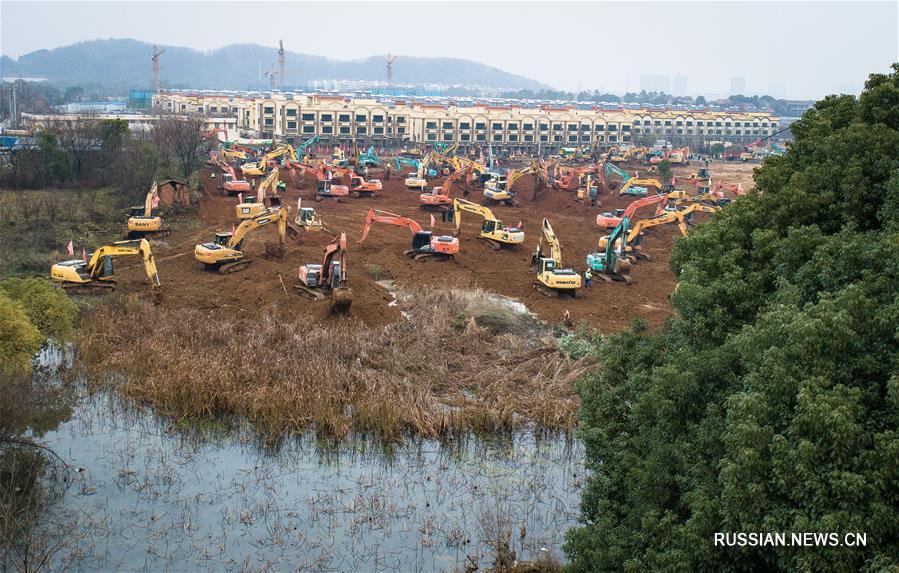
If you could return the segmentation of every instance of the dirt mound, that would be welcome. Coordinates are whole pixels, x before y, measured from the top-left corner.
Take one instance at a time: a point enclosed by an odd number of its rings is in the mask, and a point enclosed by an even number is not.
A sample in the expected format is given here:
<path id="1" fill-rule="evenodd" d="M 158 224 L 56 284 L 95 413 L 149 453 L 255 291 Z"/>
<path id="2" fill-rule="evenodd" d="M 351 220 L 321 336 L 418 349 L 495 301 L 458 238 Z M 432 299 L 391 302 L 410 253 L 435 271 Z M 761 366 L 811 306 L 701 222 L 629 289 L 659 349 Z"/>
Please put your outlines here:
<path id="1" fill-rule="evenodd" d="M 674 277 L 667 267 L 668 254 L 679 231 L 673 226 L 655 228 L 645 235 L 644 250 L 653 260 L 636 264 L 632 270 L 633 286 L 598 281 L 578 299 L 550 299 L 532 289 L 535 271 L 529 265 L 544 216 L 550 219 L 563 248 L 563 264 L 583 271 L 587 254 L 595 249 L 602 232 L 595 224 L 596 213 L 626 206 L 635 198 L 601 193 L 599 207 L 577 202 L 575 193 L 548 189 L 534 195 L 535 179 L 525 175 L 515 184 L 520 206 L 492 206 L 495 215 L 508 224 L 523 225 L 527 242 L 513 250 L 495 251 L 478 238 L 481 223 L 475 216 L 464 219 L 460 236 L 461 252 L 451 261 L 415 261 L 402 254 L 411 244 L 411 232 L 404 227 L 375 225 L 363 247 L 356 243 L 366 211 L 374 207 L 413 218 L 426 229 L 430 228 L 430 214 L 420 208 L 419 192 L 405 189 L 402 176 L 394 174 L 375 198 L 347 198 L 337 201 L 314 202 L 314 181 L 308 173 L 302 190 L 290 184 L 282 200 L 295 214 L 297 198 L 303 198 L 303 206 L 315 206 L 328 231 L 316 233 L 301 232 L 282 258 L 265 255 L 265 243 L 277 240 L 275 225 L 264 226 L 247 237 L 244 248 L 252 264 L 240 273 L 225 275 L 202 270 L 193 257 L 194 244 L 211 241 L 216 230 L 231 230 L 237 198 L 219 195 L 218 182 L 207 169 L 202 174 L 207 193 L 200 201 L 196 225 L 178 229 L 155 250 L 164 292 L 163 304 L 239 317 L 249 321 L 271 305 L 290 316 L 307 316 L 313 321 L 359 320 L 373 327 L 395 320 L 398 313 L 389 305 L 391 295 L 374 281 L 381 278 L 395 279 L 399 285 L 427 285 L 438 290 L 446 285 L 477 286 L 521 302 L 542 319 L 552 324 L 561 322 L 567 309 L 575 322 L 583 320 L 607 333 L 625 328 L 634 318 L 643 318 L 652 326 L 661 324 L 669 313 L 667 298 L 674 288 Z M 324 246 L 340 231 L 346 231 L 350 240 L 349 273 L 354 302 L 348 317 L 333 317 L 327 311 L 327 304 L 310 301 L 294 292 L 292 286 L 301 263 L 320 262 Z M 142 265 L 123 261 L 119 268 L 121 288 L 136 291 L 147 288 Z M 725 180 L 747 184 L 752 165 L 727 165 Z M 455 227 L 436 213 L 434 233 L 451 234 Z M 485 202 L 480 186 L 472 185 L 469 200 Z M 685 175 L 696 168 L 676 168 L 676 174 Z M 440 185 L 438 178 L 429 184 Z"/>

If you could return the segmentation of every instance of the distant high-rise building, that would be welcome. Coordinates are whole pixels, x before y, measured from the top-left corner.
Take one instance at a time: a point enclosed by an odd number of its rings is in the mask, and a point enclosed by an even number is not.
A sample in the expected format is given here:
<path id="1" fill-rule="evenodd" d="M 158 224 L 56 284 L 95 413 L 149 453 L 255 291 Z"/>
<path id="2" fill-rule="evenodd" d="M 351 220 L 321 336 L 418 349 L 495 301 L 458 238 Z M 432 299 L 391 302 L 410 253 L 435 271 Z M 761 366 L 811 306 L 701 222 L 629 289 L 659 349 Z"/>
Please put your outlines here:
<path id="1" fill-rule="evenodd" d="M 676 74 L 673 79 L 672 95 L 677 96 L 684 96 L 688 95 L 688 78 L 680 74 Z"/>
<path id="2" fill-rule="evenodd" d="M 746 95 L 746 78 L 742 77 L 736 77 L 730 79 L 730 95 Z"/>
<path id="3" fill-rule="evenodd" d="M 640 89 L 649 92 L 661 92 L 670 93 L 671 87 L 671 77 L 667 75 L 640 75 Z"/>

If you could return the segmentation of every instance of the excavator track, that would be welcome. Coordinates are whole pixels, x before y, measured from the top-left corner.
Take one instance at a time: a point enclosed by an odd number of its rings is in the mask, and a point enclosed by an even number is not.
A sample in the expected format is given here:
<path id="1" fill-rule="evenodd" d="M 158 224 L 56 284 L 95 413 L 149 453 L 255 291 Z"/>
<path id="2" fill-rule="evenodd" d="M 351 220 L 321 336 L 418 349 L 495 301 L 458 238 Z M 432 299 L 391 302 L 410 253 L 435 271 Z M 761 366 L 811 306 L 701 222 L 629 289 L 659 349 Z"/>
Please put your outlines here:
<path id="1" fill-rule="evenodd" d="M 107 282 L 84 283 L 86 284 L 76 283 L 62 283 L 62 286 L 66 293 L 77 295 L 101 295 L 110 293 L 114 290 L 116 286 L 114 282 L 106 281 Z"/>
<path id="2" fill-rule="evenodd" d="M 243 270 L 253 262 L 245 259 L 224 264 L 218 267 L 218 273 L 223 274 L 229 274 Z"/>
<path id="3" fill-rule="evenodd" d="M 558 298 L 559 294 L 557 291 L 548 288 L 537 280 L 532 283 L 533 288 L 542 294 L 549 297 L 554 298 Z"/>
<path id="4" fill-rule="evenodd" d="M 325 298 L 325 294 L 319 289 L 314 289 L 300 283 L 295 283 L 294 287 L 300 295 L 311 300 L 322 300 Z"/>
<path id="5" fill-rule="evenodd" d="M 499 251 L 503 248 L 503 244 L 498 241 L 482 237 L 481 238 L 492 250 Z"/>
<path id="6" fill-rule="evenodd" d="M 147 232 L 139 231 L 130 231 L 126 230 L 123 237 L 128 240 L 137 240 L 142 238 L 151 239 L 156 239 L 171 236 L 171 228 L 163 228 L 157 231 L 151 231 Z"/>
<path id="7" fill-rule="evenodd" d="M 443 261 L 450 260 L 454 259 L 454 255 L 442 253 L 415 253 L 415 251 L 410 249 L 404 252 L 405 255 L 411 257 L 416 261 L 422 261 L 432 259 Z"/>

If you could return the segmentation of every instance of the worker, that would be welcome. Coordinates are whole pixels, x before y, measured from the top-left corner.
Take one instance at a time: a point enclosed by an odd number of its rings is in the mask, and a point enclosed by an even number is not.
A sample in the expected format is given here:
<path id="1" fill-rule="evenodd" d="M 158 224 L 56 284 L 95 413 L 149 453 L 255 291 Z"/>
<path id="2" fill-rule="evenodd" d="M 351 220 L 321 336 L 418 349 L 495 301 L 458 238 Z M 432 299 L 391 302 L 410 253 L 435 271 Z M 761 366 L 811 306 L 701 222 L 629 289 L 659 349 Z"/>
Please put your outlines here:
<path id="1" fill-rule="evenodd" d="M 570 313 L 568 309 L 566 309 L 564 313 L 563 323 L 566 328 L 571 329 L 573 326 L 573 322 Z"/>
<path id="2" fill-rule="evenodd" d="M 385 167 L 384 179 L 385 181 L 389 181 L 390 180 L 391 172 L 391 168 L 389 164 Z"/>
<path id="3" fill-rule="evenodd" d="M 364 167 L 364 177 L 367 181 L 369 177 L 369 168 L 367 164 Z"/>
<path id="4" fill-rule="evenodd" d="M 585 288 L 591 288 L 592 274 L 589 268 L 584 270 L 584 274 Z"/>

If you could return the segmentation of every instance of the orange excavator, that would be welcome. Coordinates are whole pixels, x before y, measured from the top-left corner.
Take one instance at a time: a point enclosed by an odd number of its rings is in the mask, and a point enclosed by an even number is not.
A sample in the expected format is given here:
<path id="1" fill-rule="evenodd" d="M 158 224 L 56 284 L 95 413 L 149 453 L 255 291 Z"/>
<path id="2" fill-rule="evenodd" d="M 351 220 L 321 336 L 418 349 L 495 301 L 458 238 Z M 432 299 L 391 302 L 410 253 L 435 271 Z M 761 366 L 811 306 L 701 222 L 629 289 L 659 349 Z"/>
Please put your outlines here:
<path id="1" fill-rule="evenodd" d="M 226 195 L 230 196 L 249 192 L 252 187 L 248 180 L 238 178 L 232 165 L 224 161 L 219 161 L 218 164 L 222 171 L 222 177 L 219 189 Z"/>
<path id="2" fill-rule="evenodd" d="M 403 253 L 407 256 L 413 257 L 416 261 L 429 258 L 450 259 L 459 251 L 459 242 L 458 238 L 446 235 L 435 237 L 431 231 L 424 231 L 420 225 L 412 219 L 377 209 L 368 209 L 361 231 L 361 236 L 357 243 L 363 245 L 373 224 L 377 222 L 407 227 L 413 232 L 412 248 Z"/>
<path id="3" fill-rule="evenodd" d="M 722 191 L 728 191 L 738 196 L 746 195 L 746 193 L 741 184 L 734 184 L 718 181 L 712 190 L 711 194 L 718 196 L 723 196 Z"/>
<path id="4" fill-rule="evenodd" d="M 350 191 L 354 197 L 366 196 L 367 197 L 374 197 L 377 191 L 381 191 L 383 187 L 380 179 L 374 179 L 366 180 L 355 172 L 353 168 L 327 166 L 323 168 L 330 170 L 335 178 L 340 184 L 348 186 Z"/>
<path id="5" fill-rule="evenodd" d="M 316 300 L 321 300 L 330 294 L 332 312 L 343 313 L 348 311 L 352 302 L 352 292 L 348 285 L 347 250 L 347 238 L 345 233 L 341 233 L 330 244 L 325 247 L 323 260 L 321 264 L 307 263 L 299 268 L 298 281 L 294 286 L 303 295 Z"/>
<path id="6" fill-rule="evenodd" d="M 632 220 L 635 213 L 640 208 L 653 205 L 657 206 L 656 210 L 653 216 L 657 216 L 661 214 L 664 207 L 668 200 L 668 195 L 664 193 L 648 196 L 634 201 L 628 205 L 625 209 L 617 209 L 611 212 L 606 212 L 598 214 L 596 218 L 596 223 L 599 227 L 611 229 L 617 227 L 625 217 Z"/>
<path id="7" fill-rule="evenodd" d="M 561 175 L 554 180 L 554 186 L 556 190 L 575 191 L 579 190 L 581 176 L 590 173 L 596 173 L 596 166 L 589 167 L 569 168 L 560 168 Z"/>
<path id="8" fill-rule="evenodd" d="M 468 164 L 456 170 L 445 179 L 442 186 L 433 187 L 429 192 L 422 193 L 420 196 L 420 206 L 424 209 L 440 209 L 452 206 L 452 191 L 456 182 L 470 174 L 473 168 L 473 164 Z"/>

